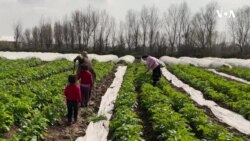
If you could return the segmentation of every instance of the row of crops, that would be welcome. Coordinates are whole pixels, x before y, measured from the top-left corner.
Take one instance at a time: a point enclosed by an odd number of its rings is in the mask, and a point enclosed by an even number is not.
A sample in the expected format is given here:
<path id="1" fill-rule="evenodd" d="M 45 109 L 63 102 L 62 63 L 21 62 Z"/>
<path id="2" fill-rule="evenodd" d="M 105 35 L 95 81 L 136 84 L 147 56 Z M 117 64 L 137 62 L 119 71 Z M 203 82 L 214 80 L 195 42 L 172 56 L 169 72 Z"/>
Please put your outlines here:
<path id="1" fill-rule="evenodd" d="M 46 132 L 46 129 L 60 120 L 66 114 L 65 99 L 64 101 L 63 89 L 67 83 L 67 76 L 72 73 L 72 62 L 65 60 L 58 60 L 50 62 L 41 62 L 36 59 L 32 59 L 24 61 L 22 60 L 17 60 L 19 69 L 14 69 L 10 71 L 4 71 L 0 73 L 0 84 L 1 88 L 0 93 L 0 137 L 5 138 L 9 140 L 35 140 L 43 138 Z M 105 77 L 109 73 L 113 70 L 115 64 L 111 63 L 104 63 L 94 62 L 94 66 L 96 69 L 97 83 Z M 16 64 L 15 61 L 11 61 L 10 64 Z M 9 131 L 11 135 L 5 136 Z M 34 63 L 34 61 L 38 61 L 40 63 Z M 0 62 L 5 61 L 3 58 Z"/>
<path id="2" fill-rule="evenodd" d="M 239 68 L 235 67 L 231 68 L 227 67 L 220 67 L 218 70 L 225 73 L 231 74 L 231 75 L 239 77 L 244 79 L 248 81 L 250 81 L 250 70 L 246 68 Z"/>
<path id="3" fill-rule="evenodd" d="M 190 98 L 189 96 L 177 90 L 171 86 L 171 84 L 162 78 L 158 87 L 153 87 L 150 83 L 150 75 L 146 76 L 144 67 L 138 64 L 134 64 L 129 66 L 125 76 L 124 81 L 119 93 L 115 106 L 114 114 L 111 120 L 110 127 L 110 133 L 109 138 L 115 141 L 139 140 L 194 140 L 232 140 L 239 141 L 245 139 L 229 131 L 208 116 L 207 115 L 206 111 L 196 106 Z M 149 115 L 147 119 L 151 126 L 150 128 L 150 132 L 145 132 L 143 119 L 140 118 L 138 109 L 143 109 L 147 112 L 143 114 Z M 146 138 L 151 135 L 144 135 L 146 134 L 152 134 L 153 138 Z"/>
<path id="4" fill-rule="evenodd" d="M 172 72 L 178 77 L 188 84 L 189 84 L 195 88 L 201 90 L 203 93 L 207 98 L 222 104 L 224 106 L 225 106 L 242 115 L 247 119 L 250 120 L 250 94 L 249 96 L 250 87 L 249 85 L 232 81 L 227 80 L 227 79 L 220 76 L 216 75 L 201 68 L 185 65 L 171 65 L 167 68 Z"/>
<path id="5" fill-rule="evenodd" d="M 4 72 L 12 70 L 14 70 L 26 67 L 33 67 L 43 64 L 42 60 L 35 58 L 28 59 L 30 60 L 28 62 L 27 59 L 20 59 L 13 61 L 14 60 L 9 60 L 5 58 L 0 58 L 0 72 Z"/>
<path id="6" fill-rule="evenodd" d="M 114 141 L 167 140 L 181 140 L 185 141 L 194 140 L 217 140 L 224 141 L 228 140 L 239 141 L 246 140 L 246 138 L 228 129 L 212 117 L 208 115 L 208 111 L 196 105 L 187 94 L 174 87 L 166 80 L 162 78 L 156 88 L 151 85 L 151 74 L 145 74 L 145 68 L 141 63 L 129 64 L 115 104 L 114 111 L 110 124 L 110 130 L 108 138 Z M 63 89 L 67 83 L 67 76 L 72 73 L 73 66 L 71 62 L 63 59 L 50 62 L 44 62 L 38 59 L 33 58 L 28 60 L 17 60 L 13 61 L 0 58 L 0 66 L 2 66 L 0 74 L 0 124 L 0 141 L 2 137 L 8 140 L 41 140 L 44 136 L 48 127 L 52 126 L 59 121 L 65 116 L 66 112 L 65 102 L 63 94 Z M 210 99 L 242 115 L 250 121 L 250 98 L 249 94 L 250 86 L 238 82 L 232 81 L 212 73 L 204 69 L 187 65 L 170 65 L 166 68 L 186 83 L 195 88 L 202 91 L 206 98 Z M 112 63 L 102 63 L 94 61 L 94 67 L 96 71 L 97 83 L 101 81 L 108 74 L 114 70 L 115 65 Z M 247 80 L 249 72 L 247 69 L 221 67 L 217 70 L 243 78 Z M 6 132 L 11 134 L 6 137 Z"/>

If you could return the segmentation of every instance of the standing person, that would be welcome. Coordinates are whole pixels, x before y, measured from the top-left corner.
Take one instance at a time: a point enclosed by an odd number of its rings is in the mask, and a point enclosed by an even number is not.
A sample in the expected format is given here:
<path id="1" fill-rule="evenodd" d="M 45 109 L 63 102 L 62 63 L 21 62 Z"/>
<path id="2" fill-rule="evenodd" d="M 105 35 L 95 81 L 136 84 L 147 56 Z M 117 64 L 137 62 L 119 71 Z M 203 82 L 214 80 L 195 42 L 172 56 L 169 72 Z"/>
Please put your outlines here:
<path id="1" fill-rule="evenodd" d="M 88 66 L 86 64 L 82 64 L 81 68 L 81 72 L 77 75 L 77 79 L 80 80 L 80 84 L 82 99 L 83 99 L 81 105 L 82 107 L 87 106 L 90 98 L 90 92 L 93 86 L 93 80 L 91 72 L 88 70 Z"/>
<path id="2" fill-rule="evenodd" d="M 96 79 L 96 75 L 92 64 L 90 60 L 88 58 L 87 53 L 88 52 L 84 51 L 80 54 L 82 55 L 77 56 L 73 61 L 74 61 L 74 65 L 78 60 L 78 64 L 77 73 L 78 75 L 81 71 L 81 65 L 83 64 L 87 64 L 88 67 L 90 72 L 91 72 L 94 80 Z"/>
<path id="3" fill-rule="evenodd" d="M 146 60 L 147 69 L 146 74 L 149 70 L 153 70 L 152 78 L 153 82 L 154 87 L 155 86 L 157 82 L 158 82 L 160 78 L 162 73 L 160 67 L 160 65 L 157 58 L 147 55 L 143 56 L 142 57 L 142 58 L 145 62 Z"/>
<path id="4" fill-rule="evenodd" d="M 72 121 L 72 115 L 73 115 L 72 113 L 74 112 L 74 122 L 77 122 L 78 112 L 78 104 L 80 104 L 82 99 L 81 96 L 80 89 L 79 85 L 76 84 L 76 77 L 73 75 L 69 75 L 68 80 L 69 84 L 66 87 L 64 91 L 65 97 L 66 95 L 67 108 L 68 114 L 67 112 L 68 121 L 68 125 L 70 125 Z"/>

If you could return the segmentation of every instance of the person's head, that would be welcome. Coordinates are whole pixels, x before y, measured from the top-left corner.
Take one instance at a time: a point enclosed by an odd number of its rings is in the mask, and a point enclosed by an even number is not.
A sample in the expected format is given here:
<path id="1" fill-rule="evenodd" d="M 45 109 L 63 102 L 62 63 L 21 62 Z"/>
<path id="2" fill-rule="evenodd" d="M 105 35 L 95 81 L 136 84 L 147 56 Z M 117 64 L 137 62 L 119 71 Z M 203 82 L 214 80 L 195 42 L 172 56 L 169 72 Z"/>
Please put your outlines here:
<path id="1" fill-rule="evenodd" d="M 76 76 L 74 75 L 69 75 L 68 77 L 68 81 L 71 85 L 72 84 L 76 83 Z"/>
<path id="2" fill-rule="evenodd" d="M 81 51 L 81 56 L 85 58 L 88 58 L 87 54 L 89 54 L 85 51 L 83 51 L 82 53 Z"/>
<path id="3" fill-rule="evenodd" d="M 142 58 L 144 60 L 146 60 L 148 56 L 149 55 L 143 55 Z"/>
<path id="4" fill-rule="evenodd" d="M 84 63 L 81 65 L 81 70 L 84 71 L 88 70 L 88 65 Z"/>

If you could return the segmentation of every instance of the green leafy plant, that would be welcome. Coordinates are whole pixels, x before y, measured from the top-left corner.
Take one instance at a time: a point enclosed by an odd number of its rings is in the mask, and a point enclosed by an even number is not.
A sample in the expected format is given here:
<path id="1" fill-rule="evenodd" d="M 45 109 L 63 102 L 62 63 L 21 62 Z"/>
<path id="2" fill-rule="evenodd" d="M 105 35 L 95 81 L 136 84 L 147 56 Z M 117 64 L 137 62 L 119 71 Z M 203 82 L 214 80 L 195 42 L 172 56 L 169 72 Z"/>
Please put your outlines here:
<path id="1" fill-rule="evenodd" d="M 169 65 L 168 68 L 173 73 L 182 80 L 195 88 L 200 90 L 204 93 L 206 97 L 227 106 L 228 107 L 232 110 L 241 114 L 247 119 L 250 119 L 249 116 L 250 107 L 248 106 L 241 106 L 241 102 L 244 101 L 245 103 L 249 103 L 250 99 L 249 93 L 250 89 L 250 86 L 245 84 L 229 80 L 205 70 L 201 68 L 185 65 Z"/>

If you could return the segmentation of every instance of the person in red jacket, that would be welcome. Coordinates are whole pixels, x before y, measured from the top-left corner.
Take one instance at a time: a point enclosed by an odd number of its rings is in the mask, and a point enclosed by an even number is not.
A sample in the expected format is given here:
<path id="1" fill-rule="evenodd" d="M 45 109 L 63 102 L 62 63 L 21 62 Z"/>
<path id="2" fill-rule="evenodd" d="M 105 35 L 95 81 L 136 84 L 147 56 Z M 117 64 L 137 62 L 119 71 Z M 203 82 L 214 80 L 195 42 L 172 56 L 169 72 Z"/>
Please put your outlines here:
<path id="1" fill-rule="evenodd" d="M 76 84 L 76 76 L 74 75 L 69 75 L 68 79 L 69 83 L 66 87 L 64 91 L 65 97 L 66 95 L 67 107 L 68 112 L 67 114 L 68 120 L 68 124 L 70 125 L 72 121 L 72 114 L 73 116 L 72 112 L 74 112 L 74 122 L 77 122 L 78 112 L 78 104 L 80 104 L 82 100 L 81 95 L 81 93 L 79 85 Z"/>
<path id="2" fill-rule="evenodd" d="M 77 75 L 77 79 L 80 80 L 80 85 L 81 91 L 82 101 L 81 105 L 82 107 L 87 106 L 90 98 L 90 93 L 93 86 L 93 78 L 91 73 L 88 68 L 88 65 L 84 64 L 82 64 L 81 69 L 81 70 Z"/>

